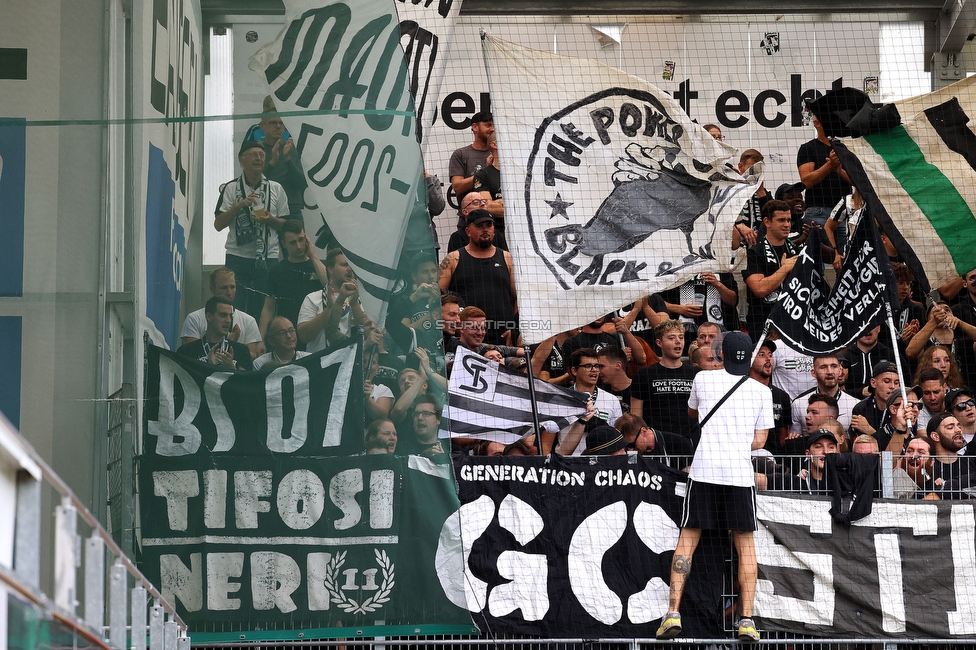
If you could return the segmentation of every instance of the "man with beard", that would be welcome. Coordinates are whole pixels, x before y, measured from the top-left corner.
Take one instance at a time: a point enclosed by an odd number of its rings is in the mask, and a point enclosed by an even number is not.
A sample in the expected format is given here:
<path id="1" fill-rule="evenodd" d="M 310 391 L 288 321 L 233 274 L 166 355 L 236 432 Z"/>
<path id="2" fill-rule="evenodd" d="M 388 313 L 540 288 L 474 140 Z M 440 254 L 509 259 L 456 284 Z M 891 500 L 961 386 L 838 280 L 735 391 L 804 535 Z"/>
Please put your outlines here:
<path id="1" fill-rule="evenodd" d="M 573 382 L 569 388 L 589 395 L 589 402 L 594 408 L 592 419 L 588 419 L 585 431 L 589 431 L 597 426 L 604 424 L 612 426 L 621 415 L 621 408 L 617 397 L 608 391 L 600 389 L 597 385 L 602 367 L 597 352 L 589 348 L 582 348 L 575 351 L 571 357 L 570 372 Z M 581 455 L 588 445 L 584 434 L 570 454 L 576 456 Z M 559 446 L 565 449 L 566 445 L 564 440 Z"/>
<path id="2" fill-rule="evenodd" d="M 672 319 L 659 324 L 655 329 L 656 342 L 661 350 L 660 362 L 638 369 L 631 387 L 631 413 L 643 417 L 651 426 L 683 435 L 697 444 L 699 433 L 697 421 L 688 415 L 688 401 L 693 381 L 699 370 L 682 359 L 685 331 L 682 322 Z"/>
<path id="3" fill-rule="evenodd" d="M 470 241 L 463 248 L 447 253 L 440 265 L 439 286 L 441 290 L 455 293 L 468 305 L 476 305 L 492 316 L 486 334 L 487 343 L 497 344 L 504 343 L 503 333 L 510 331 L 511 341 L 517 340 L 515 320 L 517 311 L 516 291 L 511 254 L 493 245 L 494 231 L 494 219 L 485 209 L 471 211 L 467 216 L 466 232 Z"/>
<path id="4" fill-rule="evenodd" d="M 213 296 L 207 302 L 204 308 L 207 328 L 203 338 L 184 344 L 176 350 L 178 354 L 230 370 L 252 370 L 252 361 L 248 348 L 244 345 L 228 339 L 233 322 L 234 307 L 231 299 L 221 296 Z"/>
<path id="5" fill-rule="evenodd" d="M 805 410 L 809 396 L 815 393 L 830 396 L 836 400 L 838 409 L 837 419 L 843 424 L 846 430 L 850 428 L 853 409 L 859 401 L 840 389 L 841 384 L 842 370 L 838 356 L 833 354 L 814 357 L 811 374 L 816 381 L 816 385 L 800 394 L 793 400 L 791 411 L 792 426 L 791 431 L 797 434 L 802 434 Z"/>
<path id="6" fill-rule="evenodd" d="M 923 436 L 911 439 L 908 443 L 904 454 L 893 473 L 894 494 L 896 498 L 937 499 L 937 495 L 926 491 L 932 489 L 932 472 L 933 464 L 932 455 L 935 451 L 935 444 L 928 438 Z"/>
<path id="7" fill-rule="evenodd" d="M 460 322 L 457 331 L 457 335 L 448 340 L 445 347 L 445 355 L 448 363 L 453 362 L 457 349 L 459 345 L 483 356 L 491 348 L 498 350 L 507 359 L 518 357 L 524 357 L 524 348 L 502 345 L 490 346 L 484 343 L 487 325 L 487 317 L 484 311 L 475 306 L 468 306 L 459 313 Z"/>
<path id="8" fill-rule="evenodd" d="M 306 350 L 311 353 L 322 350 L 348 336 L 354 326 L 364 324 L 369 320 L 364 311 L 360 301 L 358 284 L 353 270 L 340 249 L 331 249 L 326 258 L 325 265 L 328 275 L 328 286 L 319 291 L 314 291 L 306 296 L 299 311 L 297 328 L 299 340 L 307 344 Z"/>
<path id="9" fill-rule="evenodd" d="M 957 419 L 948 413 L 941 413 L 934 416 L 929 423 L 929 436 L 935 446 L 935 457 L 932 468 L 933 486 L 942 499 L 953 499 L 966 498 L 962 490 L 971 486 L 972 460 L 969 456 L 960 456 L 958 452 L 965 447 L 965 439 Z"/>
<path id="10" fill-rule="evenodd" d="M 749 372 L 749 377 L 768 387 L 772 394 L 774 427 L 766 439 L 765 448 L 774 454 L 781 454 L 790 426 L 790 399 L 788 394 L 771 383 L 773 364 L 773 357 L 776 350 L 775 343 L 766 339 L 761 346 L 753 362 Z"/>

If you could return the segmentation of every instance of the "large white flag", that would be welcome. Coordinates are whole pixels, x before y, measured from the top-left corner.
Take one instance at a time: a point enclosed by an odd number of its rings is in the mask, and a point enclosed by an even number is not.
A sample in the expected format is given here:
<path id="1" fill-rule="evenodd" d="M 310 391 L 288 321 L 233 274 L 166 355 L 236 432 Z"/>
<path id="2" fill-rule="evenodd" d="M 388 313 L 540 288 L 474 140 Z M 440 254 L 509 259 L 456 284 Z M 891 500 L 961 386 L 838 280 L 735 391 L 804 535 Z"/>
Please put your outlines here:
<path id="1" fill-rule="evenodd" d="M 275 41 L 259 50 L 250 60 L 251 69 L 263 73 L 288 130 L 294 134 L 309 183 L 308 194 L 317 205 L 306 213 L 306 226 L 313 227 L 318 217 L 326 222 L 359 278 L 361 299 L 368 314 L 379 320 L 393 283 L 407 223 L 416 201 L 422 176 L 422 165 L 398 19 L 392 0 L 358 0 L 347 2 L 323 0 L 285 0 L 286 25 Z M 303 111 L 324 111 L 316 115 L 287 115 Z"/>
<path id="2" fill-rule="evenodd" d="M 732 227 L 744 203 L 757 189 L 728 165 L 735 150 L 714 139 L 683 112 L 677 101 L 645 81 L 590 60 L 548 54 L 488 36 L 483 39 L 498 143 L 505 208 L 506 234 L 514 259 L 521 327 L 525 342 L 536 343 L 557 332 L 579 326 L 653 292 L 679 285 L 702 272 L 728 272 L 745 256 L 742 248 L 736 256 L 731 249 Z"/>

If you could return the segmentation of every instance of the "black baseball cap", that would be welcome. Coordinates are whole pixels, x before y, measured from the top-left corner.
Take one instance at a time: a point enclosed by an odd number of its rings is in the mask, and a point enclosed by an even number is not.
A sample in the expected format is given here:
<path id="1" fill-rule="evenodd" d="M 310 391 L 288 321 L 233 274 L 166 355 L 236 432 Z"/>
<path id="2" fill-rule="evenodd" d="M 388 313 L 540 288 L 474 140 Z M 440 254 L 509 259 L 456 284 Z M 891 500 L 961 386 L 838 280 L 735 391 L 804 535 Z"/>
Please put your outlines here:
<path id="1" fill-rule="evenodd" d="M 494 223 L 494 218 L 486 209 L 477 209 L 470 212 L 466 217 L 468 225 L 475 225 L 486 222 Z"/>
<path id="2" fill-rule="evenodd" d="M 722 350 L 725 370 L 731 374 L 739 376 L 748 375 L 751 363 L 752 343 L 749 336 L 742 332 L 734 331 L 726 334 L 722 342 Z"/>
<path id="3" fill-rule="evenodd" d="M 882 374 L 889 372 L 897 374 L 897 366 L 893 363 L 885 360 L 881 360 L 873 367 L 872 378 L 876 378 Z"/>
<path id="4" fill-rule="evenodd" d="M 787 183 L 782 184 L 775 190 L 774 199 L 778 200 L 782 200 L 786 192 L 794 190 L 802 192 L 805 188 L 805 185 L 801 182 L 791 184 Z"/>
<path id="5" fill-rule="evenodd" d="M 481 111 L 474 114 L 471 119 L 472 124 L 476 123 L 487 122 L 493 122 L 493 114 L 489 111 Z"/>
<path id="6" fill-rule="evenodd" d="M 808 449 L 816 442 L 822 439 L 828 438 L 836 444 L 837 440 L 835 434 L 831 431 L 827 429 L 818 429 L 806 437 L 806 449 Z"/>
<path id="7" fill-rule="evenodd" d="M 947 411 L 946 412 L 938 413 L 932 416 L 928 423 L 925 425 L 926 432 L 930 433 L 937 431 L 942 422 L 950 417 L 955 418 L 955 417 L 951 412 Z"/>
<path id="8" fill-rule="evenodd" d="M 948 391 L 945 397 L 944 402 L 945 406 L 948 412 L 957 397 L 964 395 L 971 399 L 975 396 L 968 388 L 956 388 Z"/>
<path id="9" fill-rule="evenodd" d="M 768 348 L 770 352 L 775 353 L 777 347 L 775 342 L 767 338 L 765 338 L 762 343 L 760 347 L 764 347 Z"/>

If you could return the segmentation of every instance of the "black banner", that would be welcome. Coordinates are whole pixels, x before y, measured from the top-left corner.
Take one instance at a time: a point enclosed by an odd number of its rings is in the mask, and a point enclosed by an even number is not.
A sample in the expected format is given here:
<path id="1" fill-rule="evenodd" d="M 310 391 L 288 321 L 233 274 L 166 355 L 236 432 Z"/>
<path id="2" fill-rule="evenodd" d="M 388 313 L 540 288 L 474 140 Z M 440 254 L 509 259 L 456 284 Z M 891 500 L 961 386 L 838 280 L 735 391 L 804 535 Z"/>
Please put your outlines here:
<path id="1" fill-rule="evenodd" d="M 850 529 L 833 521 L 829 511 L 832 502 L 826 497 L 773 496 L 771 492 L 758 498 L 759 529 L 755 538 L 759 572 L 755 610 L 764 628 L 825 638 L 972 638 L 976 631 L 976 516 L 972 503 L 875 500 L 871 514 L 852 523 Z"/>
<path id="2" fill-rule="evenodd" d="M 514 633 L 553 638 L 652 637 L 668 606 L 670 563 L 677 542 L 685 474 L 643 457 L 510 457 L 502 458 L 455 456 L 455 473 L 459 484 L 461 532 L 467 571 L 448 594 L 453 603 L 470 608 L 482 628 L 496 633 Z M 694 558 L 682 605 L 684 637 L 714 638 L 723 636 L 723 571 L 731 542 L 726 534 L 704 535 Z"/>
<path id="3" fill-rule="evenodd" d="M 306 456 L 345 456 L 363 451 L 363 391 L 351 388 L 363 386 L 360 341 L 317 353 L 267 372 L 232 372 L 152 346 L 147 351 L 145 452 L 147 456 L 174 457 L 206 457 L 213 452 L 240 455 L 296 454 Z"/>
<path id="4" fill-rule="evenodd" d="M 455 469 L 460 489 L 460 527 L 454 519 L 446 523 L 439 548 L 444 548 L 450 526 L 462 541 L 466 575 L 452 577 L 441 571 L 441 581 L 452 603 L 469 608 L 484 629 L 504 633 L 559 638 L 651 638 L 667 606 L 670 561 L 676 542 L 685 475 L 641 457 L 560 458 L 516 457 L 496 458 L 455 456 Z M 832 520 L 830 498 L 769 491 L 757 495 L 758 528 L 754 538 L 759 572 L 754 612 L 761 629 L 817 638 L 899 639 L 907 638 L 959 639 L 976 636 L 976 506 L 971 502 L 941 502 L 874 499 L 872 513 L 845 526 Z M 721 638 L 731 636 L 733 592 L 729 579 L 733 554 L 727 533 L 705 534 L 695 555 L 681 608 L 684 638 Z"/>
<path id="5" fill-rule="evenodd" d="M 438 465 L 426 458 L 357 454 L 363 447 L 363 399 L 361 365 L 361 341 L 324 351 L 271 371 L 232 373 L 155 348 L 149 348 L 145 451 L 139 469 L 142 569 L 187 622 L 197 643 L 263 639 L 286 630 L 307 639 L 348 635 L 351 629 L 378 628 L 373 634 L 415 634 L 417 626 L 437 626 L 435 633 L 473 633 L 469 614 L 448 601 L 438 583 L 436 567 L 461 574 L 461 555 L 437 551 L 438 533 L 458 505 L 449 464 Z"/>
<path id="6" fill-rule="evenodd" d="M 848 244 L 843 264 L 832 289 L 824 278 L 820 230 L 814 230 L 799 254 L 800 258 L 779 290 L 779 297 L 768 318 L 768 324 L 772 325 L 791 348 L 808 355 L 832 353 L 851 345 L 866 331 L 882 322 L 887 314 L 886 303 L 894 310 L 898 307 L 897 289 L 890 263 L 871 215 L 865 209 Z"/>

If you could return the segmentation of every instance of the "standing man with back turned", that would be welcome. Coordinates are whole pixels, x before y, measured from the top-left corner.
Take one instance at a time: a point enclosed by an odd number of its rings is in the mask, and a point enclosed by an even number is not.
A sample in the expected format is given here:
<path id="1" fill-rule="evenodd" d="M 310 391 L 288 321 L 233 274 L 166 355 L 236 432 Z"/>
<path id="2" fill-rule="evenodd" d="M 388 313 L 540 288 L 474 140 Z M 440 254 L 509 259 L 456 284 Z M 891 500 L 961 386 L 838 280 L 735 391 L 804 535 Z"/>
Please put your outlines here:
<path id="1" fill-rule="evenodd" d="M 672 639 L 682 632 L 679 609 L 685 583 L 690 572 L 692 559 L 703 529 L 731 531 L 738 558 L 741 617 L 738 626 L 739 641 L 758 641 L 760 637 L 752 619 L 757 577 L 757 565 L 753 537 L 756 526 L 754 474 L 750 451 L 764 447 L 768 429 L 773 426 L 773 408 L 770 390 L 749 376 L 752 345 L 747 334 L 732 331 L 722 342 L 724 369 L 698 372 L 688 402 L 689 416 L 696 419 L 701 415 L 701 438 L 691 466 L 683 510 L 679 540 L 673 556 L 670 585 L 669 610 L 656 633 L 658 639 Z"/>

